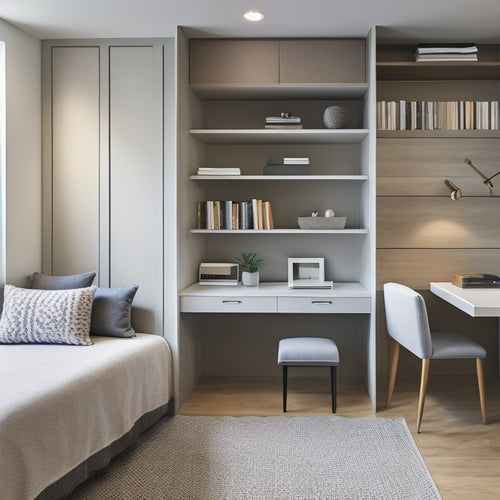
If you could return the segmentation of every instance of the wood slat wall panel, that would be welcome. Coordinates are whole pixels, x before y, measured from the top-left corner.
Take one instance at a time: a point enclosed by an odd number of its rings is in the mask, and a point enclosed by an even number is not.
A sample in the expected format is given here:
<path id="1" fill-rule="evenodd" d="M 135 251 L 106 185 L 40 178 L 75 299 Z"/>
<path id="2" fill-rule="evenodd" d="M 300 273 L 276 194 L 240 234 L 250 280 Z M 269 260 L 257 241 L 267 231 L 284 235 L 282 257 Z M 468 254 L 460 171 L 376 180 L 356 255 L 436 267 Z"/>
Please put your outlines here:
<path id="1" fill-rule="evenodd" d="M 500 141 L 496 138 L 485 138 L 470 140 L 465 140 L 461 138 L 441 138 L 437 139 L 421 138 L 378 138 L 377 143 L 377 178 L 394 177 L 437 177 L 441 178 L 450 177 L 469 177 L 477 180 L 477 185 L 482 186 L 482 180 L 469 166 L 464 164 L 464 159 L 468 158 L 486 175 L 492 175 L 500 169 Z M 495 192 L 500 192 L 498 187 Z M 500 178 L 498 183 L 500 187 Z"/>
<path id="2" fill-rule="evenodd" d="M 447 249 L 379 249 L 377 253 L 377 289 L 381 290 L 385 282 L 393 281 L 404 284 L 415 289 L 428 289 L 430 281 L 450 281 L 452 274 L 457 273 L 465 274 L 478 272 L 500 274 L 500 249 Z"/>
<path id="3" fill-rule="evenodd" d="M 471 198 L 455 202 L 446 198 L 424 197 L 378 197 L 377 202 L 377 248 L 500 248 L 500 198 Z"/>
<path id="4" fill-rule="evenodd" d="M 443 176 L 435 177 L 425 177 L 381 177 L 377 178 L 377 196 L 441 196 L 450 199 L 451 190 L 445 184 L 444 180 L 448 179 L 458 187 L 461 191 L 462 197 L 470 197 L 468 196 L 481 197 L 500 196 L 500 188 L 494 187 L 492 194 L 488 187 L 483 184 L 478 176 L 474 177 Z"/>

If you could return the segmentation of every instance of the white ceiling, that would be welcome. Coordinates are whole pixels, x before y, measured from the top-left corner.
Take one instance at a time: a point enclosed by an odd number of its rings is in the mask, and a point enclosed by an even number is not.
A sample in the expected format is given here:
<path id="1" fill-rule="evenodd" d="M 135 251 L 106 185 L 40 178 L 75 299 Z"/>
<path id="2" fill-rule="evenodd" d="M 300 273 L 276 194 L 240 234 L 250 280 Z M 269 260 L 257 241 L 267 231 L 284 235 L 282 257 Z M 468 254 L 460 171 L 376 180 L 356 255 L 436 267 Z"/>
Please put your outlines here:
<path id="1" fill-rule="evenodd" d="M 151 37 L 173 36 L 178 25 L 189 28 L 188 32 L 201 35 L 235 37 L 302 37 L 365 36 L 372 25 L 385 26 L 384 38 L 389 39 L 402 37 L 424 41 L 441 41 L 500 42 L 500 0 L 280 0 L 0 0 L 0 17 L 39 39 L 64 38 Z M 248 9 L 259 9 L 267 15 L 262 23 L 250 23 L 243 20 L 242 15 Z"/>

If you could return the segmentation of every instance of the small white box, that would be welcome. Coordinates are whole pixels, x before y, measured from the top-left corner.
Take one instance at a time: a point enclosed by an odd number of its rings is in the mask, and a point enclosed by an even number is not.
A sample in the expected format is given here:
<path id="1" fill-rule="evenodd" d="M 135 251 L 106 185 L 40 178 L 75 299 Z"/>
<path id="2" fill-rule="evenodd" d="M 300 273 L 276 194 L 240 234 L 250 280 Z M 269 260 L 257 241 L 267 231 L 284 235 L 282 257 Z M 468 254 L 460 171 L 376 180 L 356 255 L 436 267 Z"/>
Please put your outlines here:
<path id="1" fill-rule="evenodd" d="M 324 258 L 288 258 L 288 288 L 321 288 L 332 289 L 334 284 L 330 281 L 324 281 Z"/>

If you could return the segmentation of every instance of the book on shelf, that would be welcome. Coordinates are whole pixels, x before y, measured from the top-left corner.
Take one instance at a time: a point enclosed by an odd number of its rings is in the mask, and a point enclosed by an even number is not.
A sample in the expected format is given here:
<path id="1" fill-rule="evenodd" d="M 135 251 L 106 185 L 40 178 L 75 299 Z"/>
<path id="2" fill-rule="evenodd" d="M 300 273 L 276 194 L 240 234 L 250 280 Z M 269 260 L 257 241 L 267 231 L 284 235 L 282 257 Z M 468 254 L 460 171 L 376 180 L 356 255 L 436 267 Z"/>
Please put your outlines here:
<path id="1" fill-rule="evenodd" d="M 473 43 L 418 43 L 416 52 L 419 54 L 447 53 L 457 53 L 462 54 L 475 53 L 479 52 L 477 46 Z"/>
<path id="2" fill-rule="evenodd" d="M 478 60 L 478 49 L 476 45 L 472 43 L 422 43 L 417 45 L 415 56 L 416 62 L 449 62 L 472 61 L 474 62 Z"/>
<path id="3" fill-rule="evenodd" d="M 297 116 L 282 116 L 278 117 L 266 117 L 264 122 L 268 125 L 297 125 L 301 124 L 301 118 Z"/>
<path id="4" fill-rule="evenodd" d="M 232 167 L 198 167 L 197 171 L 197 175 L 240 175 L 241 173 L 240 168 Z"/>
<path id="5" fill-rule="evenodd" d="M 458 62 L 463 61 L 474 62 L 478 61 L 477 54 L 417 54 L 415 58 L 416 62 L 424 62 L 428 61 L 433 62 Z"/>
<path id="6" fill-rule="evenodd" d="M 196 203 L 196 229 L 221 230 L 246 230 L 244 229 L 267 230 L 274 229 L 274 224 L 272 212 L 271 202 L 255 198 L 248 201 L 239 201 L 225 200 L 223 201 L 211 200 Z"/>
<path id="7" fill-rule="evenodd" d="M 397 101 L 377 101 L 377 128 L 381 130 L 498 130 L 499 126 L 498 117 L 498 101 L 412 101 L 401 100 Z"/>
<path id="8" fill-rule="evenodd" d="M 264 128 L 267 129 L 282 129 L 280 130 L 287 129 L 303 129 L 303 128 L 302 124 L 266 124 Z"/>

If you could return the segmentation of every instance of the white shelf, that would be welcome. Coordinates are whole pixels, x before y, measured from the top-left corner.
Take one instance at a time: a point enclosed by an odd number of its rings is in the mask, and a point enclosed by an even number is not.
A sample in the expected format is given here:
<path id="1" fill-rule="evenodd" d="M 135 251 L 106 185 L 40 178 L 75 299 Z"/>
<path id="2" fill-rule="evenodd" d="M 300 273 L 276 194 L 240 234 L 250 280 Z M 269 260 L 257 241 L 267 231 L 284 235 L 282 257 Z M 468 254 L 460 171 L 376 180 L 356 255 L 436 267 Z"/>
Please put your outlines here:
<path id="1" fill-rule="evenodd" d="M 325 180 L 334 181 L 364 181 L 368 180 L 368 175 L 191 175 L 190 180 L 200 180 L 204 181 L 213 180 L 241 180 L 239 181 L 256 180 L 272 181 L 277 180 L 282 181 L 286 180 L 295 181 L 321 181 Z"/>
<path id="2" fill-rule="evenodd" d="M 230 230 L 226 229 L 222 230 L 196 229 L 191 229 L 191 233 L 198 234 L 230 234 L 234 235 L 239 234 L 312 234 L 351 234 L 356 235 L 369 233 L 367 229 L 343 229 L 321 230 L 313 230 L 293 229 L 282 229 L 262 230 L 246 229 Z"/>
<path id="3" fill-rule="evenodd" d="M 365 83 L 341 84 L 280 84 L 258 85 L 190 84 L 191 90 L 199 97 L 203 99 L 223 99 L 227 100 L 238 99 L 309 99 L 352 99 L 364 97 L 369 85 Z"/>
<path id="4" fill-rule="evenodd" d="M 361 143 L 368 135 L 368 129 L 294 129 L 290 130 L 276 129 L 191 129 L 190 134 L 206 144 L 304 144 Z"/>

